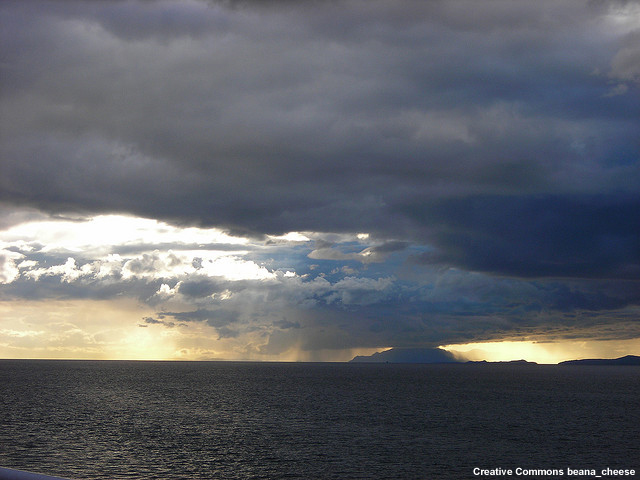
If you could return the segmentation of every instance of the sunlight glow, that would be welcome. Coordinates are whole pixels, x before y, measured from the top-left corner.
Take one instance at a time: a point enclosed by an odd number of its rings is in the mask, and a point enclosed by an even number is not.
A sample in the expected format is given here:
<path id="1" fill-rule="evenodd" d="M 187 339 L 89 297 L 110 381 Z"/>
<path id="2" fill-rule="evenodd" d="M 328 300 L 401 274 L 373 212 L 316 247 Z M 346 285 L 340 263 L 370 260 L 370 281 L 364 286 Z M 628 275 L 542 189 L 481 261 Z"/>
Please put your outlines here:
<path id="1" fill-rule="evenodd" d="M 0 283 L 8 284 L 16 280 L 20 275 L 37 281 L 43 277 L 59 277 L 61 282 L 70 283 L 81 280 L 103 279 L 110 276 L 122 276 L 125 280 L 137 278 L 151 279 L 194 274 L 226 278 L 230 280 L 262 280 L 274 278 L 275 274 L 258 264 L 241 257 L 247 254 L 248 239 L 230 236 L 216 228 L 204 229 L 193 227 L 181 228 L 154 220 L 120 215 L 102 215 L 87 219 L 38 220 L 15 225 L 0 234 L 0 272 Z M 24 260 L 25 255 L 11 250 L 17 248 L 24 253 L 36 249 L 67 259 L 57 264 Z M 305 236 L 294 232 L 282 237 L 292 241 L 309 240 Z"/>
<path id="2" fill-rule="evenodd" d="M 307 242 L 311 239 L 301 232 L 293 232 L 289 232 L 286 234 L 278 236 L 267 236 L 271 240 L 289 242 Z"/>
<path id="3" fill-rule="evenodd" d="M 166 243 L 199 244 L 205 245 L 219 243 L 235 245 L 243 245 L 248 243 L 247 239 L 227 235 L 222 230 L 214 228 L 203 229 L 194 227 L 180 228 L 160 221 L 123 215 L 100 215 L 88 219 L 76 220 L 71 219 L 35 221 L 15 225 L 1 233 L 0 244 L 7 243 L 36 241 L 47 246 L 46 251 L 64 249 L 73 252 L 99 251 L 117 245 L 136 245 Z"/>
<path id="4" fill-rule="evenodd" d="M 640 339 L 630 339 L 626 340 L 589 340 L 550 342 L 518 341 L 487 342 L 445 345 L 440 347 L 451 352 L 461 359 L 476 361 L 486 360 L 491 361 L 501 361 L 524 360 L 544 364 L 554 364 L 568 360 L 590 358 L 617 358 L 633 352 L 640 353 Z"/>

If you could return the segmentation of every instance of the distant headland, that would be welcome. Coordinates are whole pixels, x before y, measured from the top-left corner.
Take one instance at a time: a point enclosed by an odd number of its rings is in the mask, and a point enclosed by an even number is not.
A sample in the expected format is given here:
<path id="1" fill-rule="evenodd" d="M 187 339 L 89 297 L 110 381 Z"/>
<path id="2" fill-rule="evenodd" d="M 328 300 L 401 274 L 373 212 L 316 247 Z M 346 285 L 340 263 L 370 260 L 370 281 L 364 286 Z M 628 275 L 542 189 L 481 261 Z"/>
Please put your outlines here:
<path id="1" fill-rule="evenodd" d="M 491 361 L 491 362 L 486 360 L 476 361 L 468 361 L 464 363 L 468 364 L 506 364 L 529 365 L 539 365 L 535 362 L 527 361 L 523 359 L 519 359 L 521 360 L 499 361 Z"/>
<path id="2" fill-rule="evenodd" d="M 640 365 L 640 356 L 630 355 L 614 359 L 591 359 L 573 360 L 561 362 L 558 364 L 563 365 L 636 365 L 636 366 Z"/>

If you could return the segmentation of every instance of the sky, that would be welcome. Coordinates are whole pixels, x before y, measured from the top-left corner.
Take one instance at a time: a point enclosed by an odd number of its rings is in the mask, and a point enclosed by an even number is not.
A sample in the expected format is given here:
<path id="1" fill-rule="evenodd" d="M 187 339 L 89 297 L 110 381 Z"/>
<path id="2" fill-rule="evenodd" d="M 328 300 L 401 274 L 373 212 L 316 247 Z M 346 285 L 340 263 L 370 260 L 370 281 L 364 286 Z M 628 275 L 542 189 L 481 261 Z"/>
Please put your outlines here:
<path id="1" fill-rule="evenodd" d="M 640 3 L 623 1 L 389 0 L 278 1 L 222 0 L 55 1 L 3 0 L 0 11 L 0 358 L 55 358 L 306 361 L 340 361 L 389 349 L 442 347 L 472 359 L 554 362 L 574 358 L 640 355 Z"/>

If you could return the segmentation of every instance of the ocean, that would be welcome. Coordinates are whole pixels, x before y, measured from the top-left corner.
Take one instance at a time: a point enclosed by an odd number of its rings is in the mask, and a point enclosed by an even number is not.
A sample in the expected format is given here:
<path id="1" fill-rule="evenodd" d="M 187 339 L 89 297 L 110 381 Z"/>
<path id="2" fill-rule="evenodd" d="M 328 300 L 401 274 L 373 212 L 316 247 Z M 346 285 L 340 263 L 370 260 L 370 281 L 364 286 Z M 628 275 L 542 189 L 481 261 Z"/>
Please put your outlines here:
<path id="1" fill-rule="evenodd" d="M 0 360 L 0 466 L 83 480 L 110 479 L 435 479 L 498 478 L 494 469 L 517 470 L 521 478 L 581 478 L 569 472 L 610 468 L 640 470 L 640 367 L 489 364 L 445 364 L 441 365 L 201 362 Z"/>

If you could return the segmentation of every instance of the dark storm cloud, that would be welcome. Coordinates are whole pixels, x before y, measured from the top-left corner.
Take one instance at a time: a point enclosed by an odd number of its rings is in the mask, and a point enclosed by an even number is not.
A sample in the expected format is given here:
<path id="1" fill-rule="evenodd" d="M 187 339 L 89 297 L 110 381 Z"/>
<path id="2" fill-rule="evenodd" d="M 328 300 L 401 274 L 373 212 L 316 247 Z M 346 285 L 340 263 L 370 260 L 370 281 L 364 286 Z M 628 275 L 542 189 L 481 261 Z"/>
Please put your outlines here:
<path id="1" fill-rule="evenodd" d="M 423 253 L 417 260 L 429 263 L 449 263 L 473 270 L 480 270 L 509 275 L 535 277 L 556 276 L 640 279 L 640 206 L 640 196 L 523 196 L 475 196 L 462 199 L 445 200 L 419 206 L 413 203 L 403 208 L 403 212 L 411 216 L 433 234 L 433 241 L 440 251 Z"/>
<path id="2" fill-rule="evenodd" d="M 561 284 L 552 285 L 549 306 L 555 310 L 563 312 L 589 311 L 598 312 L 621 309 L 628 306 L 640 303 L 640 291 L 636 282 L 617 282 L 610 284 L 600 284 L 596 283 L 582 288 L 573 288 L 569 285 Z"/>
<path id="3" fill-rule="evenodd" d="M 638 186 L 638 97 L 628 33 L 611 34 L 605 18 L 618 4 L 498 2 L 383 2 L 342 1 L 309 3 L 91 2 L 4 2 L 3 7 L 3 154 L 2 199 L 52 210 L 123 211 L 180 222 L 223 226 L 236 232 L 335 231 L 372 231 L 388 238 L 392 232 L 413 232 L 414 220 L 392 208 L 426 192 L 434 199 L 480 193 L 522 194 L 633 191 Z M 625 82 L 626 94 L 607 97 L 613 76 Z"/>
<path id="4" fill-rule="evenodd" d="M 114 246 L 112 253 L 137 254 L 106 277 L 81 273 L 82 257 L 65 267 L 68 253 L 31 251 L 12 243 L 0 257 L 4 298 L 112 298 L 129 293 L 156 307 L 177 295 L 195 310 L 163 314 L 174 322 L 209 322 L 222 338 L 239 335 L 230 325 L 253 323 L 278 327 L 265 351 L 281 351 L 294 341 L 306 348 L 369 346 L 437 346 L 439 342 L 552 331 L 555 327 L 612 337 L 623 331 L 638 304 L 640 269 L 640 50 L 638 44 L 640 9 L 635 2 L 434 0 L 297 2 L 211 1 L 5 1 L 1 3 L 0 228 L 51 215 L 90 215 L 100 212 L 122 212 L 188 225 L 214 226 L 257 238 L 289 232 L 369 233 L 371 241 L 359 242 L 312 235 L 315 243 L 285 244 L 272 240 L 250 246 L 249 258 L 282 271 L 269 283 L 205 278 L 202 258 L 160 254 L 172 243 Z M 241 247 L 213 244 L 180 244 L 178 250 L 236 250 Z M 19 262 L 35 262 L 44 273 L 28 275 L 35 268 Z M 291 264 L 299 277 L 283 277 Z"/>

